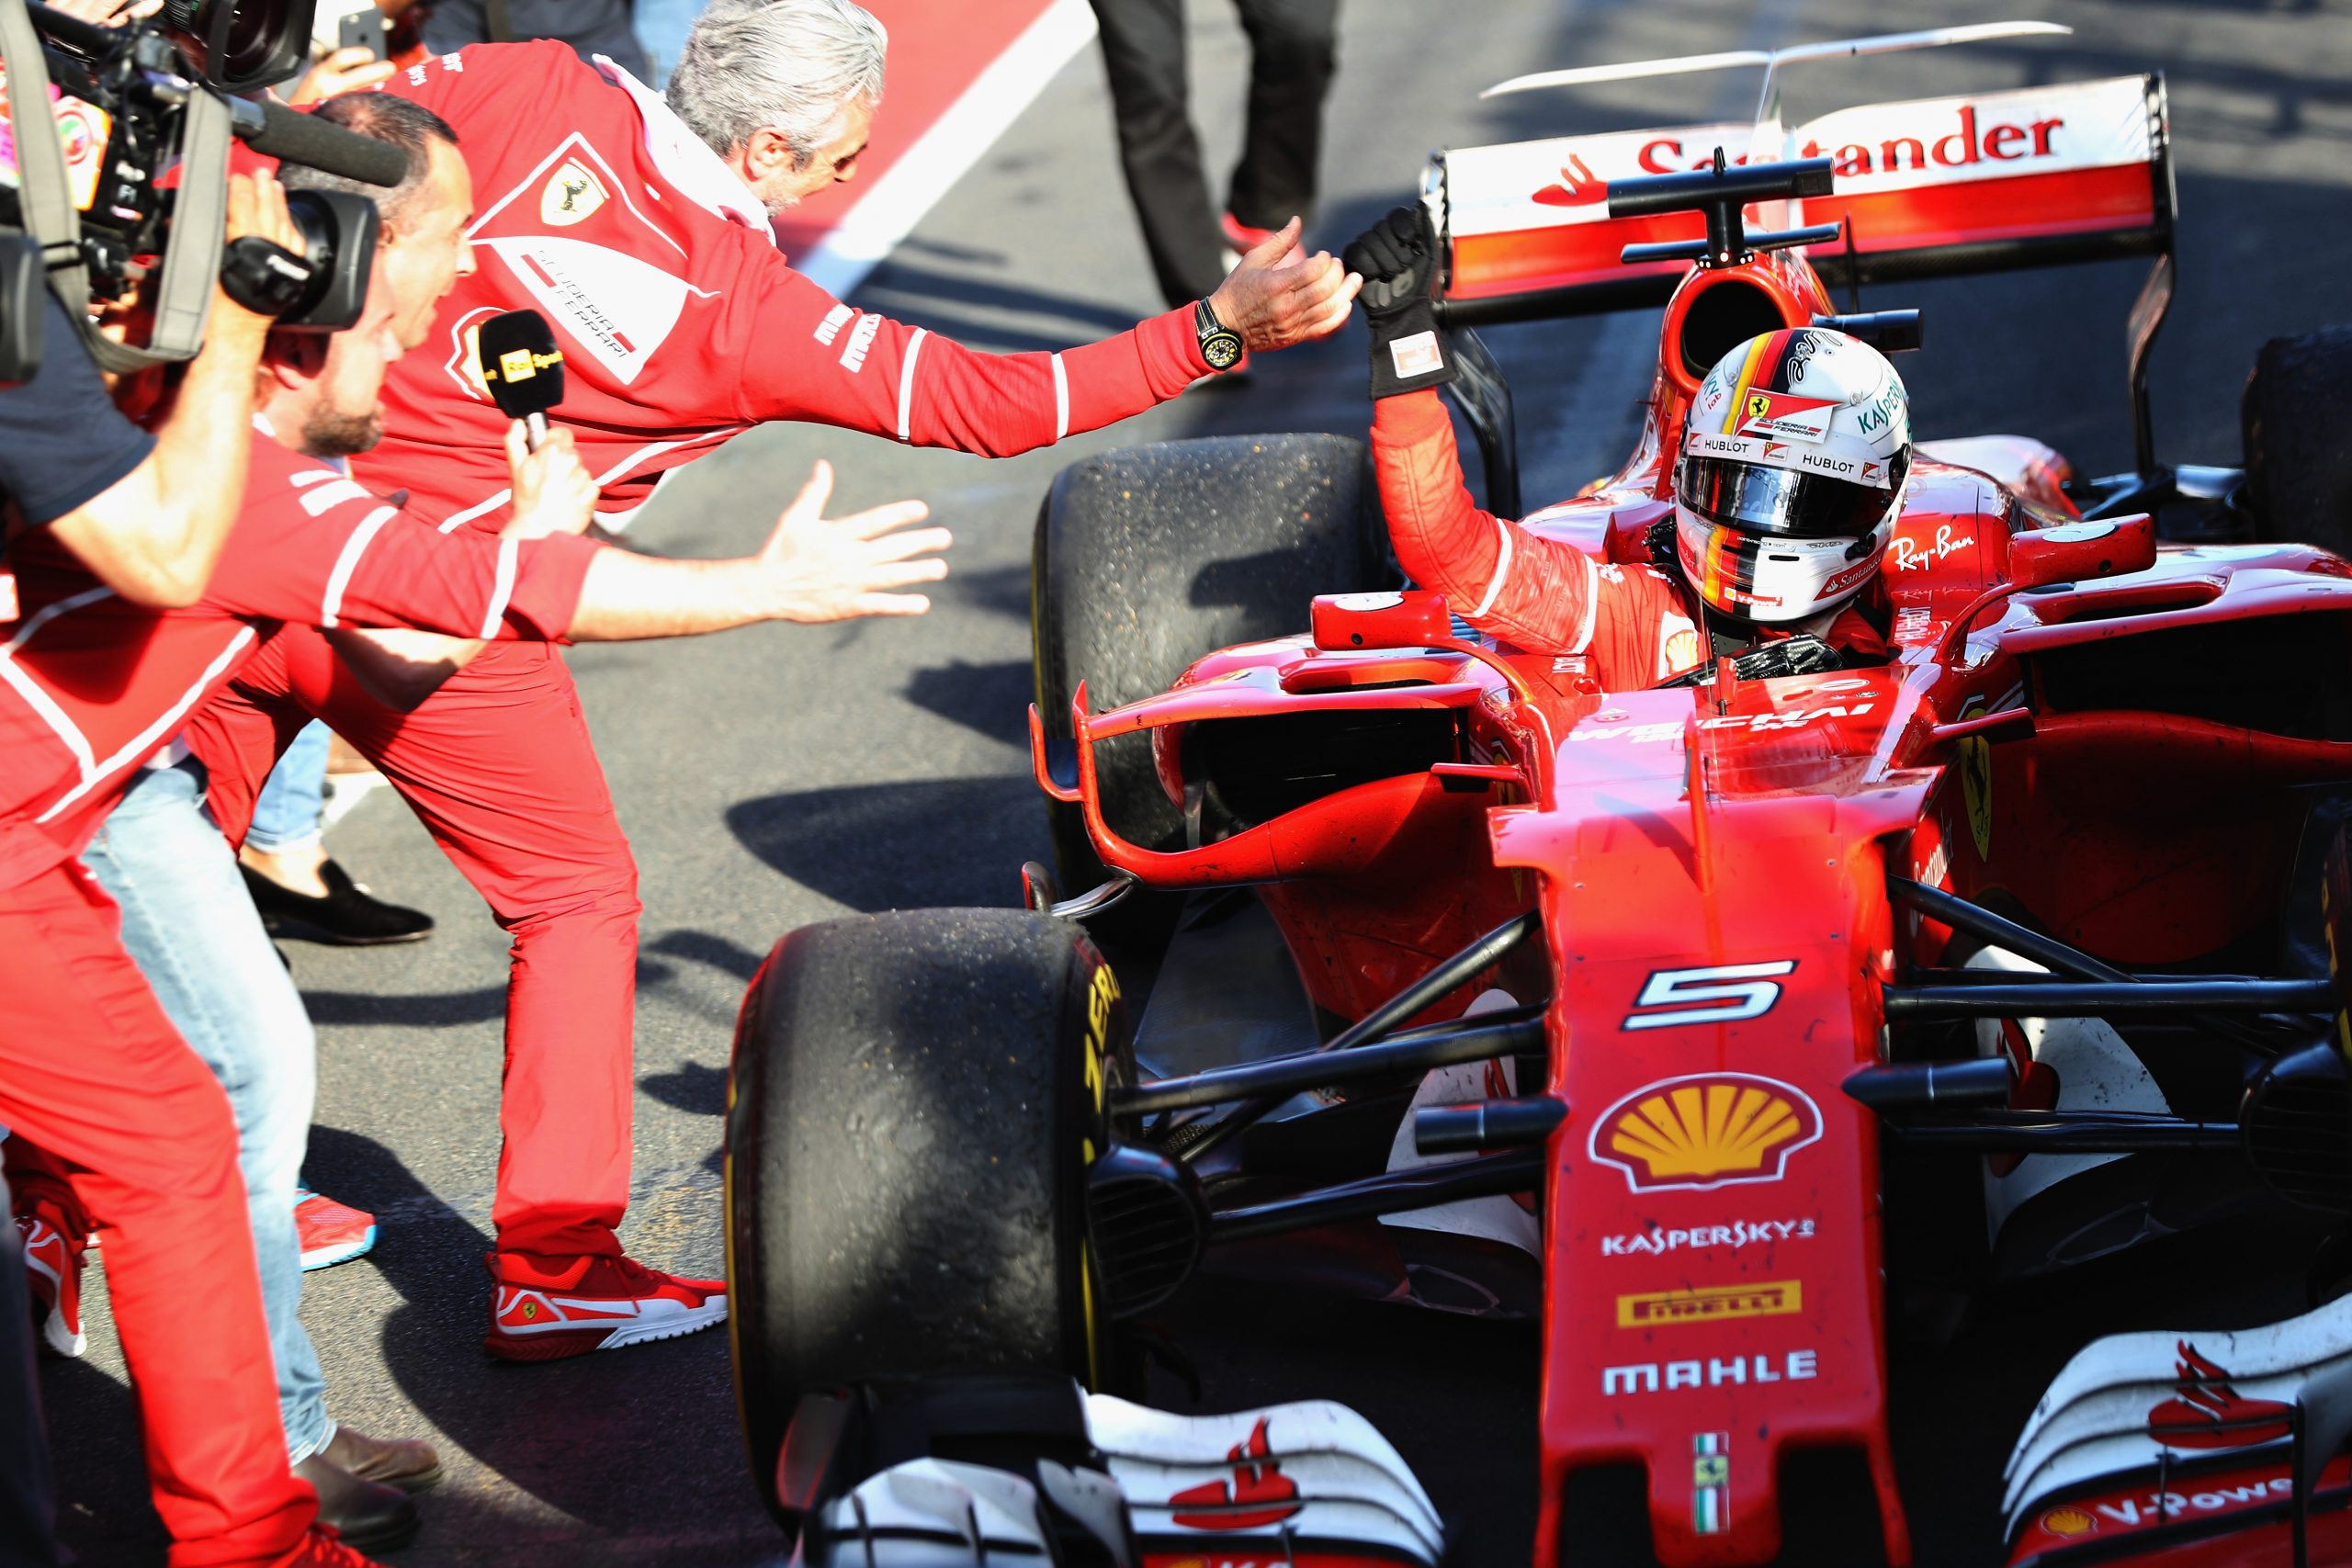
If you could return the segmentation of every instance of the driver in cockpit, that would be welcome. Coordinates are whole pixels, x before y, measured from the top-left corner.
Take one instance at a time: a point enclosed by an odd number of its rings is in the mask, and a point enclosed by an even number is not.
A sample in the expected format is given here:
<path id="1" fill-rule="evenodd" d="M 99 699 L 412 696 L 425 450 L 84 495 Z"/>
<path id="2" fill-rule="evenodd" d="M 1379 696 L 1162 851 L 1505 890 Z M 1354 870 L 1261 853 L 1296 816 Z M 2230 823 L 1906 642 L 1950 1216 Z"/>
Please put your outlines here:
<path id="1" fill-rule="evenodd" d="M 1717 656 L 1770 655 L 1742 670 L 1771 674 L 1883 661 L 1887 656 L 1883 595 L 1870 594 L 1890 540 L 1912 454 L 1905 391 L 1892 367 L 1875 348 L 1833 330 L 1789 327 L 1747 340 L 1712 368 L 1691 402 L 1674 479 L 1673 543 L 1657 538 L 1658 567 L 1605 565 L 1567 542 L 1542 536 L 1476 507 L 1464 488 L 1450 418 L 1433 389 L 1456 378 L 1453 356 L 1430 310 L 1437 252 L 1425 217 L 1398 208 L 1347 248 L 1343 264 L 1364 280 L 1359 301 L 1372 333 L 1373 457 L 1397 562 L 1416 585 L 1439 591 L 1476 627 L 1517 649 L 1559 656 L 1611 691 L 1638 690 L 1711 664 Z"/>

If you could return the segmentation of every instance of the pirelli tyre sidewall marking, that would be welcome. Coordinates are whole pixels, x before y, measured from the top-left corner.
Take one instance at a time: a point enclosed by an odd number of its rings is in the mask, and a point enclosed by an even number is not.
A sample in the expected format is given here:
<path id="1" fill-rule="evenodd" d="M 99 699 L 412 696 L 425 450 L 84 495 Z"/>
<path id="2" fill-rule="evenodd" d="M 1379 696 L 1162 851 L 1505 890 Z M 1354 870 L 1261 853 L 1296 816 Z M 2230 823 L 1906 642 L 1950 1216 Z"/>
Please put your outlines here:
<path id="1" fill-rule="evenodd" d="M 1076 1187 L 1082 1195 L 1085 1174 L 1111 1141 L 1107 1106 L 1110 1094 L 1123 1074 L 1117 1054 L 1113 1050 L 1113 1030 L 1119 1026 L 1121 992 L 1112 969 L 1089 944 L 1080 950 L 1091 962 L 1079 1019 L 1082 1057 L 1082 1127 Z M 1082 1197 L 1078 1206 L 1080 1252 L 1079 1288 L 1080 1314 L 1083 1325 L 1086 1383 L 1100 1388 L 1104 1379 L 1104 1339 L 1098 1310 L 1098 1266 L 1086 1234 Z"/>

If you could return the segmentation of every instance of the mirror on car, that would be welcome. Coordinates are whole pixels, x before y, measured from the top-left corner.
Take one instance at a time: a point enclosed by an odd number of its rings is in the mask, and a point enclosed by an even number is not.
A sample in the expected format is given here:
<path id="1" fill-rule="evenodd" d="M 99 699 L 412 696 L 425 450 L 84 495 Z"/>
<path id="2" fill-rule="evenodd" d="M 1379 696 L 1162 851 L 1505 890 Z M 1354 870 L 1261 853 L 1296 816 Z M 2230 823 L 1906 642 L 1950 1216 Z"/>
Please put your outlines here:
<path id="1" fill-rule="evenodd" d="M 1327 650 L 1438 647 L 1453 637 L 1453 623 L 1444 594 L 1429 589 L 1316 596 L 1312 607 L 1312 630 L 1317 648 Z"/>
<path id="2" fill-rule="evenodd" d="M 2013 534 L 2009 542 L 2007 577 L 2021 590 L 2100 579 L 2144 570 L 2154 565 L 2155 537 L 2152 517 L 2145 513 L 2118 518 L 2064 523 Z"/>

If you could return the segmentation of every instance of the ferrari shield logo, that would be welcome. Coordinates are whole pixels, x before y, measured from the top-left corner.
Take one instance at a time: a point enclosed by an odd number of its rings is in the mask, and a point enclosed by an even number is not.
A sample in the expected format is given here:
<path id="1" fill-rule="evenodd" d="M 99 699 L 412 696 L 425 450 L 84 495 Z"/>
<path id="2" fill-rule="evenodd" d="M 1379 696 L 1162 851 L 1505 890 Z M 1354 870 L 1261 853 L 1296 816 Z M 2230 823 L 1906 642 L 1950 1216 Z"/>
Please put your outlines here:
<path id="1" fill-rule="evenodd" d="M 1819 1139 L 1822 1123 L 1816 1104 L 1800 1089 L 1770 1077 L 1738 1073 L 1708 1073 L 1662 1080 L 1636 1090 L 1602 1113 L 1590 1136 L 1589 1152 L 1593 1161 L 1621 1168 L 1633 1190 L 1689 1190 L 1779 1180 L 1790 1155 Z"/>
<path id="2" fill-rule="evenodd" d="M 608 194 L 599 177 L 577 159 L 565 161 L 552 175 L 541 193 L 539 214 L 542 222 L 550 226 L 570 226 L 589 218 L 608 200 Z"/>
<path id="3" fill-rule="evenodd" d="M 1750 390 L 1742 409 L 1742 419 L 1736 434 L 1817 444 L 1826 439 L 1837 400 L 1768 390 Z"/>
<path id="4" fill-rule="evenodd" d="M 1993 840 L 1993 793 L 1990 744 L 1981 734 L 1962 738 L 1956 748 L 1956 764 L 1959 769 L 1971 838 L 1980 862 L 1988 862 Z M 1971 699 L 1962 709 L 1961 718 L 1979 716 L 1990 710 L 1982 697 Z"/>

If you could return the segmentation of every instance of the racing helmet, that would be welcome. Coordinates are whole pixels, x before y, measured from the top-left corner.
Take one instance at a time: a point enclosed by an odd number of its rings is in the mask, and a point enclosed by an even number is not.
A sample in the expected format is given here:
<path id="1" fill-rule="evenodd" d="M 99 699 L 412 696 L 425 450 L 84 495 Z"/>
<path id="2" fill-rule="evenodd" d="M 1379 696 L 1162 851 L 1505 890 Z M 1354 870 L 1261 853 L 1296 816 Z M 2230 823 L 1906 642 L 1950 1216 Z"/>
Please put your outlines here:
<path id="1" fill-rule="evenodd" d="M 1873 347 L 1835 330 L 1798 326 L 1755 336 L 1719 361 L 1702 382 L 1687 419 L 1675 489 L 1677 554 L 1683 571 L 1707 606 L 1745 622 L 1774 624 L 1804 620 L 1849 600 L 1875 576 L 1888 545 L 1912 450 L 1905 390 L 1889 361 Z"/>

